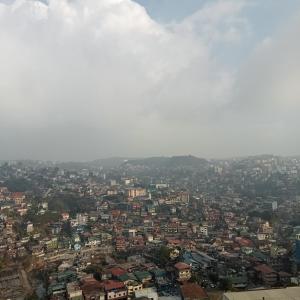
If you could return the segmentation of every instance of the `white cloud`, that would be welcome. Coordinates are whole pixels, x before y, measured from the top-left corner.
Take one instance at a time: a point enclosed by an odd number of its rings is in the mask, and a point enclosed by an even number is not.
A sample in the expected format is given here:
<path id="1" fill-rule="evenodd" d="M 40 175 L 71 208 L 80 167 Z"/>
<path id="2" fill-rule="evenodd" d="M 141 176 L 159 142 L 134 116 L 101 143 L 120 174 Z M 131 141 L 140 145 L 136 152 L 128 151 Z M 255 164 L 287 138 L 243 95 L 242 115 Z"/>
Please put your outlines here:
<path id="1" fill-rule="evenodd" d="M 300 87 L 299 83 L 300 73 L 300 42 L 298 38 L 300 31 L 300 14 L 296 14 L 282 30 L 275 36 L 264 39 L 257 47 L 248 61 L 240 71 L 238 77 L 236 95 L 235 99 L 237 106 L 252 110 L 257 114 L 262 114 L 266 117 L 267 112 L 272 112 L 271 120 L 275 120 L 279 116 L 283 117 L 292 115 L 300 105 Z"/>
<path id="2" fill-rule="evenodd" d="M 218 1 L 208 5 L 181 23 L 165 26 L 152 20 L 143 7 L 130 0 L 49 0 L 49 5 L 29 0 L 16 0 L 13 5 L 0 4 L 0 127 L 0 138 L 3 142 L 0 153 L 4 158 L 87 159 L 113 155 L 141 155 L 191 153 L 208 156 L 236 154 L 235 152 L 245 152 L 246 145 L 235 147 L 237 138 L 243 127 L 254 140 L 258 129 L 249 129 L 249 121 L 244 126 L 241 120 L 248 116 L 241 103 L 268 97 L 271 101 L 285 97 L 298 108 L 296 88 L 299 75 L 297 65 L 298 52 L 294 50 L 296 41 L 282 40 L 281 36 L 257 50 L 252 62 L 238 73 L 239 79 L 236 86 L 236 73 L 220 65 L 214 57 L 213 48 L 240 42 L 249 32 L 249 23 L 240 15 L 245 6 L 245 1 Z M 292 42 L 289 48 L 289 58 L 280 59 L 287 42 Z M 265 89 L 264 84 L 277 87 Z M 237 131 L 235 120 L 239 120 L 239 127 Z M 220 149 L 220 145 L 226 145 L 224 151 Z M 277 64 L 281 65 L 280 69 L 272 67 Z M 277 71 L 284 76 L 277 77 Z M 275 77 L 270 84 L 269 77 Z M 228 113 L 231 104 L 233 109 Z"/>
<path id="3" fill-rule="evenodd" d="M 2 127 L 26 130 L 29 139 L 24 141 L 24 156 L 29 155 L 30 141 L 36 139 L 36 131 L 50 137 L 55 133 L 65 133 L 60 139 L 63 154 L 66 143 L 75 137 L 68 130 L 83 128 L 90 128 L 97 133 L 99 130 L 99 139 L 111 140 L 106 136 L 113 135 L 113 146 L 123 147 L 123 134 L 128 135 L 128 146 L 124 145 L 126 153 L 130 153 L 138 142 L 135 136 L 139 136 L 138 127 L 143 128 L 146 135 L 154 131 L 158 133 L 165 118 L 186 118 L 192 112 L 197 116 L 210 109 L 211 105 L 217 105 L 230 80 L 230 75 L 216 65 L 210 56 L 209 48 L 201 38 L 195 40 L 154 22 L 147 14 L 144 8 L 129 0 L 79 0 L 75 1 L 57 0 L 50 0 L 48 6 L 36 1 L 17 0 L 12 6 L 1 5 L 0 36 L 1 54 L 0 58 L 1 94 L 1 119 Z M 99 143 L 94 142 L 95 152 L 99 151 L 99 155 L 110 155 L 102 152 Z M 45 145 L 50 148 L 53 141 L 49 138 Z M 84 135 L 81 139 L 89 141 Z M 112 150 L 112 154 L 121 152 Z M 2 129 L 1 135 L 6 135 Z"/>
<path id="4" fill-rule="evenodd" d="M 245 34 L 250 34 L 250 25 L 246 18 L 242 17 L 241 12 L 251 3 L 243 0 L 219 0 L 209 2 L 200 10 L 185 19 L 179 26 L 182 30 L 202 37 L 209 45 L 213 45 L 221 43 L 233 43 L 240 42 Z"/>

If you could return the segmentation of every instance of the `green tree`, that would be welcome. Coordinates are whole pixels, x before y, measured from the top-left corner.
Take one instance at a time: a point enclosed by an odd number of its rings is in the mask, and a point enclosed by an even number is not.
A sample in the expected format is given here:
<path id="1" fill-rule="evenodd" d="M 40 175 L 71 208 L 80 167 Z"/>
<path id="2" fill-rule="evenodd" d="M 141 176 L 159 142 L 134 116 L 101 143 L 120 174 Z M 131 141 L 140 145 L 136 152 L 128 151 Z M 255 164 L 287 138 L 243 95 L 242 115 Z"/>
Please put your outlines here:
<path id="1" fill-rule="evenodd" d="M 231 279 L 225 278 L 224 278 L 220 279 L 219 289 L 220 288 L 222 290 L 226 291 L 231 290 L 232 286 L 232 284 L 230 280 Z"/>
<path id="2" fill-rule="evenodd" d="M 32 294 L 25 297 L 25 300 L 39 300 L 39 298 L 35 292 L 33 293 Z"/>
<path id="3" fill-rule="evenodd" d="M 165 266 L 170 260 L 170 255 L 171 249 L 167 248 L 169 247 L 163 246 L 159 249 L 158 253 L 158 257 L 159 263 L 163 266 Z"/>

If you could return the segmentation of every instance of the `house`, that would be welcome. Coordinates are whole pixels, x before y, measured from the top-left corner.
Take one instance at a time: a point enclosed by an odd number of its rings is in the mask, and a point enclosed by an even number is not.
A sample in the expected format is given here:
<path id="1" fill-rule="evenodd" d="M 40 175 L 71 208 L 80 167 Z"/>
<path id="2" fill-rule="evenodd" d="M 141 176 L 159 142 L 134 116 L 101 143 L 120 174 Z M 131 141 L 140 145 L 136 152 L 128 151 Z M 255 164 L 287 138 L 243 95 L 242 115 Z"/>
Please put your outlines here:
<path id="1" fill-rule="evenodd" d="M 25 194 L 21 192 L 15 192 L 11 194 L 11 198 L 15 203 L 16 205 L 20 205 L 25 199 Z"/>
<path id="2" fill-rule="evenodd" d="M 206 236 L 208 235 L 208 226 L 206 225 L 202 225 L 204 226 L 200 226 L 200 233 Z"/>
<path id="3" fill-rule="evenodd" d="M 114 267 L 107 270 L 107 271 L 111 273 L 112 277 L 112 278 L 117 279 L 118 279 L 118 277 L 125 274 L 126 272 L 125 270 L 119 267 Z"/>
<path id="4" fill-rule="evenodd" d="M 180 289 L 182 300 L 208 300 L 209 298 L 206 292 L 202 287 L 195 283 L 184 283 L 181 287 L 180 285 Z"/>
<path id="5" fill-rule="evenodd" d="M 146 283 L 151 281 L 152 279 L 152 275 L 147 271 L 138 271 L 134 272 L 135 277 L 143 284 L 147 284 Z"/>
<path id="6" fill-rule="evenodd" d="M 69 213 L 65 212 L 61 214 L 62 219 L 63 221 L 67 221 L 69 218 Z"/>
<path id="7" fill-rule="evenodd" d="M 233 276 L 228 277 L 229 281 L 230 279 L 231 284 L 234 289 L 242 289 L 246 288 L 248 284 L 248 280 L 247 275 L 246 273 L 242 274 L 238 274 Z"/>
<path id="8" fill-rule="evenodd" d="M 255 267 L 254 268 L 255 272 L 256 271 L 258 279 L 259 279 L 265 284 L 270 286 L 274 286 L 277 282 L 277 278 L 278 276 L 276 271 L 275 271 L 270 267 L 264 264 L 262 264 Z"/>
<path id="9" fill-rule="evenodd" d="M 144 288 L 146 289 L 140 290 L 135 292 L 135 298 L 138 299 L 143 299 L 158 300 L 158 294 L 155 288 L 151 287 L 147 288 Z"/>
<path id="10" fill-rule="evenodd" d="M 133 280 L 130 280 L 126 282 L 127 292 L 128 290 L 128 295 L 131 296 L 138 291 L 142 290 L 143 288 L 143 284 Z"/>
<path id="11" fill-rule="evenodd" d="M 112 280 L 108 280 L 103 283 L 104 289 L 106 293 L 106 299 L 108 300 L 123 299 L 127 299 L 127 294 L 128 296 L 127 289 L 123 283 L 118 281 Z"/>
<path id="12" fill-rule="evenodd" d="M 116 249 L 117 253 L 118 252 L 126 251 L 126 241 L 124 237 L 117 237 L 115 241 Z"/>
<path id="13" fill-rule="evenodd" d="M 35 230 L 34 229 L 33 223 L 29 222 L 26 224 L 26 229 L 27 233 L 31 233 Z"/>
<path id="14" fill-rule="evenodd" d="M 80 288 L 78 283 L 74 282 L 71 282 L 67 284 L 67 296 L 69 300 L 83 300 L 83 294 L 81 288 Z"/>
<path id="15" fill-rule="evenodd" d="M 87 277 L 82 280 L 82 284 L 81 287 L 83 295 L 85 300 L 96 300 L 94 299 L 101 300 L 105 300 L 105 295 L 104 291 L 103 286 L 100 282 L 95 279 L 91 277 Z"/>
<path id="16" fill-rule="evenodd" d="M 146 189 L 142 188 L 128 188 L 127 191 L 127 196 L 130 198 L 142 197 L 147 195 L 147 193 Z"/>
<path id="17" fill-rule="evenodd" d="M 191 266 L 187 264 L 182 262 L 177 262 L 179 263 L 176 263 L 174 267 L 175 267 L 175 271 L 176 277 L 178 281 L 186 281 L 190 279 L 191 277 Z"/>
<path id="18" fill-rule="evenodd" d="M 284 285 L 287 285 L 291 283 L 291 279 L 292 275 L 286 272 L 282 271 L 280 271 L 279 273 L 278 271 L 279 279 L 280 283 Z"/>

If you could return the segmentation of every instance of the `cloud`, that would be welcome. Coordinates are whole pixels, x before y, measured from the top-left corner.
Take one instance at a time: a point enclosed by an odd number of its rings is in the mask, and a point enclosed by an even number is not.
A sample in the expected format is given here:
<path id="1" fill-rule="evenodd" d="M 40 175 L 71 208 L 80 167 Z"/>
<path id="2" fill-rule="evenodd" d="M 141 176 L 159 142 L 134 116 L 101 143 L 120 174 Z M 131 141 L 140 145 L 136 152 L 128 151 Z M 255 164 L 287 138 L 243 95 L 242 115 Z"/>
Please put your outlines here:
<path id="1" fill-rule="evenodd" d="M 284 96 L 290 107 L 298 107 L 294 84 L 299 74 L 296 67 L 298 55 L 294 44 L 297 28 L 290 37 L 290 27 L 286 28 L 288 37 L 283 34 L 258 47 L 248 65 L 237 71 L 224 66 L 216 59 L 214 50 L 224 45 L 242 43 L 249 33 L 249 23 L 241 14 L 246 5 L 244 1 L 216 1 L 205 6 L 193 15 L 177 24 L 160 24 L 151 19 L 144 8 L 131 0 L 49 0 L 48 4 L 31 0 L 17 0 L 9 5 L 0 3 L 0 134 L 1 144 L 0 155 L 5 158 L 68 159 L 82 160 L 115 155 L 127 155 L 131 156 L 190 153 L 207 156 L 223 156 L 268 149 L 253 146 L 245 140 L 242 147 L 237 141 L 241 132 L 247 132 L 253 143 L 260 128 L 251 128 L 247 106 L 253 106 L 253 111 L 257 111 L 261 98 L 269 98 L 266 107 L 272 107 L 274 101 L 280 103 Z M 289 57 L 284 59 L 281 55 L 288 43 Z M 276 110 L 282 111 L 281 107 L 279 103 Z M 282 65 L 279 69 L 273 66 L 277 64 Z M 271 83 L 268 77 L 275 77 Z M 280 72 L 281 76 L 277 77 L 276 72 Z M 289 68 L 284 64 L 289 61 Z"/>
<path id="2" fill-rule="evenodd" d="M 216 1 L 212 1 L 207 3 L 204 7 L 185 19 L 179 26 L 185 31 L 200 36 L 210 45 L 225 43 L 235 43 L 241 41 L 243 36 L 246 34 L 250 34 L 250 24 L 246 18 L 242 17 L 242 13 L 245 8 L 253 4 L 252 2 L 247 2 L 243 0 L 220 0 Z"/>
<path id="3" fill-rule="evenodd" d="M 300 31 L 300 12 L 295 14 L 281 31 L 272 37 L 265 38 L 256 48 L 253 54 L 239 71 L 233 95 L 233 102 L 234 112 L 239 111 L 251 118 L 255 117 L 258 123 L 276 126 L 280 124 L 285 128 L 292 128 L 299 124 L 294 122 L 298 119 L 297 112 L 300 107 L 300 87 L 299 83 L 300 73 L 300 42 L 298 38 Z M 290 136 L 287 130 L 286 135 Z"/>

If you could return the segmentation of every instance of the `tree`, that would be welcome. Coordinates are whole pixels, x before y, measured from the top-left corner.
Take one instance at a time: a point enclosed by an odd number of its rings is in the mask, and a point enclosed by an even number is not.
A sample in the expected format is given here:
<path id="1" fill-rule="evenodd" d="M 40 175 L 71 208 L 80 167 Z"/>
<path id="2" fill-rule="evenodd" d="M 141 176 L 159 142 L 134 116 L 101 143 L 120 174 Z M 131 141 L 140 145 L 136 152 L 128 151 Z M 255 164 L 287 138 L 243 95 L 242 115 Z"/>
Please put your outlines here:
<path id="1" fill-rule="evenodd" d="M 24 178 L 11 178 L 6 181 L 5 181 L 4 185 L 12 192 L 24 192 L 32 189 L 33 188 L 33 184 L 31 182 Z"/>
<path id="2" fill-rule="evenodd" d="M 101 279 L 102 267 L 98 265 L 90 265 L 83 271 L 88 274 L 93 274 L 93 276 L 96 280 L 100 281 Z"/>
<path id="3" fill-rule="evenodd" d="M 32 293 L 32 294 L 25 297 L 25 300 L 39 300 L 39 298 L 35 292 Z"/>
<path id="4" fill-rule="evenodd" d="M 72 235 L 72 229 L 70 221 L 66 221 L 68 222 L 64 222 L 62 226 L 62 234 L 66 236 L 71 237 Z"/>
<path id="5" fill-rule="evenodd" d="M 189 281 L 195 283 L 200 283 L 201 279 L 201 277 L 199 273 L 193 273 Z"/>
<path id="6" fill-rule="evenodd" d="M 159 263 L 163 266 L 164 266 L 168 263 L 170 259 L 170 255 L 171 249 L 167 248 L 169 247 L 163 246 L 159 249 L 158 253 L 158 257 Z"/>
<path id="7" fill-rule="evenodd" d="M 219 278 L 218 279 L 218 274 L 216 273 L 209 273 L 209 275 L 208 275 L 210 280 L 214 283 L 216 283 L 217 282 Z"/>
<path id="8" fill-rule="evenodd" d="M 232 284 L 230 280 L 231 279 L 225 278 L 224 278 L 220 279 L 219 289 L 220 288 L 222 290 L 226 291 L 231 290 L 232 286 Z"/>

